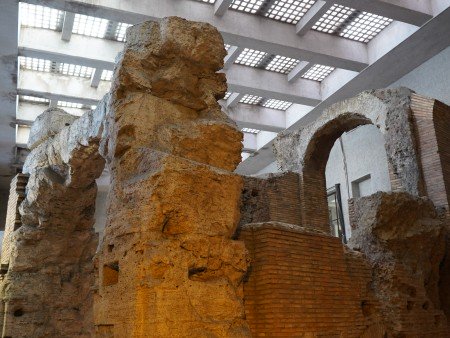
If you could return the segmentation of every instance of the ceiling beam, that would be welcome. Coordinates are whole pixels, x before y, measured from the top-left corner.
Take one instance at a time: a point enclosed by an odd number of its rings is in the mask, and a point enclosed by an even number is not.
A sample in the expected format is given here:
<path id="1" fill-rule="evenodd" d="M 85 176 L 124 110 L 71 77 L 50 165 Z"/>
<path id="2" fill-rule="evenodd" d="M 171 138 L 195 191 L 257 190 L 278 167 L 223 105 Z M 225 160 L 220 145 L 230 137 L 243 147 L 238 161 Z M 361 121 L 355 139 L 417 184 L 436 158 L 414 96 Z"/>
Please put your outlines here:
<path id="1" fill-rule="evenodd" d="M 273 20 L 264 19 L 258 16 L 236 11 L 231 11 L 225 16 L 221 18 L 216 17 L 209 4 L 197 1 L 162 0 L 134 1 L 99 0 L 93 5 L 91 0 L 27 0 L 27 2 L 56 8 L 67 11 L 105 18 L 111 20 L 135 24 L 144 20 L 157 20 L 169 16 L 178 16 L 195 21 L 207 22 L 215 26 L 221 33 L 225 42 L 231 45 L 241 46 L 298 59 L 350 70 L 359 71 L 368 66 L 366 44 L 319 32 L 311 31 L 301 37 L 296 35 L 293 26 Z"/>
<path id="2" fill-rule="evenodd" d="M 54 61 L 70 63 L 87 66 L 95 68 L 113 70 L 115 55 L 123 49 L 122 43 L 90 37 L 73 35 L 69 44 L 58 39 L 59 33 L 49 30 L 24 28 L 22 32 L 19 44 L 19 54 L 23 56 L 37 57 Z M 230 69 L 226 70 L 229 91 L 246 94 L 258 95 L 267 98 L 272 98 L 302 104 L 314 106 L 321 101 L 319 82 L 304 79 L 300 79 L 293 84 L 289 84 L 284 75 L 277 73 L 241 65 L 234 64 Z"/>
<path id="3" fill-rule="evenodd" d="M 379 58 L 369 67 L 353 77 L 332 93 L 303 117 L 289 127 L 288 130 L 296 130 L 303 127 L 312 122 L 329 106 L 344 99 L 352 97 L 365 90 L 387 87 L 391 84 L 446 48 L 450 45 L 450 8 L 446 8 L 423 26 Z M 238 166 L 236 172 L 247 175 L 255 173 L 268 165 L 275 160 L 271 147 L 273 142 L 271 141 L 254 156 L 249 158 Z M 325 79 L 322 83 L 322 89 L 327 87 L 332 79 Z M 377 38 L 381 39 L 383 32 Z"/>
<path id="4" fill-rule="evenodd" d="M 216 0 L 215 4 L 214 5 L 214 14 L 217 16 L 223 16 L 227 11 L 233 0 Z"/>
<path id="5" fill-rule="evenodd" d="M 418 26 L 421 26 L 433 17 L 432 14 L 429 1 L 393 0 L 324 0 L 331 4 L 337 3 L 349 7 L 368 12 L 386 17 L 398 21 Z"/>
<path id="6" fill-rule="evenodd" d="M 244 127 L 254 129 L 273 132 L 280 132 L 286 128 L 286 113 L 285 111 L 268 108 L 256 105 L 244 104 L 239 104 L 235 107 L 231 108 L 222 106 L 224 112 L 242 128 Z"/>
<path id="7" fill-rule="evenodd" d="M 306 13 L 298 22 L 296 25 L 296 31 L 297 35 L 302 36 L 306 34 L 322 16 L 326 13 L 328 9 L 332 7 L 333 3 L 321 0 L 318 0 Z"/>

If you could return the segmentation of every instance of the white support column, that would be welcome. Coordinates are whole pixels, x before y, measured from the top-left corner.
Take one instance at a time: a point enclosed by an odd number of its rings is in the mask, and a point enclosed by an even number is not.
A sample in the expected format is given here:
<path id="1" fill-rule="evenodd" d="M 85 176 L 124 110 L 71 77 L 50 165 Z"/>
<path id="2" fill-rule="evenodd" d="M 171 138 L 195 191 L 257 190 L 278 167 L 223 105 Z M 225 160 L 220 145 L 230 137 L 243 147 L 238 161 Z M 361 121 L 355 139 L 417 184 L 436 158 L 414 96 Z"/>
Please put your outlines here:
<path id="1" fill-rule="evenodd" d="M 226 107 L 229 108 L 235 107 L 237 105 L 244 95 L 245 94 L 237 93 L 232 93 L 228 99 L 227 99 L 226 103 Z"/>
<path id="2" fill-rule="evenodd" d="M 227 55 L 224 60 L 224 65 L 223 69 L 228 69 L 235 61 L 239 56 L 243 50 L 243 48 L 236 46 L 231 46 L 228 51 Z"/>
<path id="3" fill-rule="evenodd" d="M 74 23 L 75 13 L 65 11 L 64 20 L 62 31 L 61 39 L 64 41 L 70 41 L 72 33 Z"/>
<path id="4" fill-rule="evenodd" d="M 288 82 L 292 82 L 299 78 L 309 70 L 313 65 L 314 64 L 305 61 L 301 61 L 293 70 L 289 72 L 287 76 Z"/>
<path id="5" fill-rule="evenodd" d="M 321 0 L 318 0 L 308 11 L 299 21 L 296 26 L 296 33 L 301 36 L 305 35 L 314 25 L 327 11 L 327 10 L 333 6 L 333 2 L 329 2 Z"/>
<path id="6" fill-rule="evenodd" d="M 215 2 L 214 9 L 214 14 L 217 16 L 222 16 L 225 14 L 232 2 L 232 0 L 218 0 Z"/>
<path id="7" fill-rule="evenodd" d="M 102 72 L 103 70 L 97 67 L 92 75 L 91 80 L 91 87 L 97 88 L 99 86 L 101 78 Z"/>

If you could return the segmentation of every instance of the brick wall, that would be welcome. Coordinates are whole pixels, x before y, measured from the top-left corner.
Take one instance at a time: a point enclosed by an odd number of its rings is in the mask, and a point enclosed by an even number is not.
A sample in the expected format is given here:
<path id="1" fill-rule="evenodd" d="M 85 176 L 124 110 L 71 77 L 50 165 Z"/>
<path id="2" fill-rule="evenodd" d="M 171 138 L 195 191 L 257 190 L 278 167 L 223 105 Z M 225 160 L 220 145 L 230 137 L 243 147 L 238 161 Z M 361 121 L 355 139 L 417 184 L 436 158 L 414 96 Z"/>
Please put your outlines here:
<path id="1" fill-rule="evenodd" d="M 5 230 L 3 239 L 2 243 L 1 258 L 1 269 L 3 270 L 9 263 L 11 247 L 12 234 L 21 224 L 21 217 L 19 213 L 19 207 L 25 196 L 25 189 L 28 179 L 26 175 L 21 174 L 17 174 L 12 180 L 10 186 L 10 190 L 7 209 L 7 213 L 5 225 Z"/>
<path id="2" fill-rule="evenodd" d="M 244 177 L 244 186 L 242 195 L 241 212 L 241 219 L 240 224 L 274 221 L 300 225 L 301 223 L 300 206 L 299 175 L 292 172 L 287 172 L 279 174 L 271 174 L 264 178 L 248 177 Z"/>
<path id="3" fill-rule="evenodd" d="M 252 263 L 248 279 L 244 285 L 246 315 L 254 337 L 360 337 L 371 323 L 376 308 L 375 301 L 370 296 L 366 288 L 371 279 L 371 270 L 357 253 L 347 253 L 339 239 L 300 227 L 272 222 L 273 223 L 247 224 L 241 231 L 240 240 L 244 241 L 251 255 Z"/>

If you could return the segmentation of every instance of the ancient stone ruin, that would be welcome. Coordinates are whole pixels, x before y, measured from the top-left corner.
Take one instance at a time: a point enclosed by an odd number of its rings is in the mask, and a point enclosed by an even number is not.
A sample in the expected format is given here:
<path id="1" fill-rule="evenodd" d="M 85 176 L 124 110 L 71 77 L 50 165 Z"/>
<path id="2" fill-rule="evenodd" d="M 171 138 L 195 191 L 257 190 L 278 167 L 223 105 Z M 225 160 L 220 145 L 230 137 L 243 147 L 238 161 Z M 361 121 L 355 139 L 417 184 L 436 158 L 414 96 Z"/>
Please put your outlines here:
<path id="1" fill-rule="evenodd" d="M 448 337 L 450 309 L 449 209 L 450 193 L 450 108 L 432 99 L 425 98 L 405 88 L 366 92 L 328 108 L 316 121 L 296 132 L 279 136 L 274 149 L 283 173 L 259 177 L 245 177 L 232 173 L 240 161 L 242 135 L 222 111 L 217 101 L 225 96 L 226 80 L 221 70 L 225 53 L 222 37 L 212 25 L 171 17 L 158 23 L 146 22 L 129 28 L 124 50 L 118 57 L 112 87 L 97 108 L 77 119 L 56 107 L 43 112 L 32 127 L 29 144 L 30 152 L 22 172 L 12 182 L 1 262 L 2 337 L 392 337 Z M 384 136 L 392 190 L 350 200 L 352 235 L 347 246 L 330 234 L 325 185 L 325 167 L 331 147 L 341 134 L 363 124 L 376 124 Z M 93 230 L 97 179 L 106 167 L 110 175 L 106 226 L 100 239 Z"/>

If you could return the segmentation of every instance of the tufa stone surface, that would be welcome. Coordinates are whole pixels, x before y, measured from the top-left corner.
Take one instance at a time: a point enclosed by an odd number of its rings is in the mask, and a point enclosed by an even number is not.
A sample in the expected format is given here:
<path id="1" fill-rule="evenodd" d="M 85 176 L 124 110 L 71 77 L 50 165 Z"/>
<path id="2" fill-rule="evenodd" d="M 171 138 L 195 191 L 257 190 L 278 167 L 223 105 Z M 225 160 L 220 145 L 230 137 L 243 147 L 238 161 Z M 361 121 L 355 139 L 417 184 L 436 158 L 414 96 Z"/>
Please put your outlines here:
<path id="1" fill-rule="evenodd" d="M 63 128 L 58 133 L 42 142 L 33 149 L 28 157 L 24 166 L 24 172 L 29 175 L 25 198 L 20 207 L 22 225 L 12 233 L 11 252 L 9 262 L 9 268 L 0 285 L 1 296 L 4 303 L 2 325 L 2 331 L 5 336 L 20 337 L 91 337 L 94 330 L 93 313 L 93 302 L 94 268 L 92 260 L 97 243 L 97 238 L 93 230 L 95 201 L 97 189 L 95 180 L 103 171 L 104 161 L 98 151 L 99 142 L 103 131 L 104 104 L 100 104 L 95 112 L 90 111 Z M 53 119 L 47 116 L 48 111 L 33 127 L 36 135 L 49 135 L 48 131 L 57 131 L 61 125 L 61 119 L 56 119 L 56 126 L 48 125 L 43 126 L 42 122 L 52 123 Z M 43 132 L 39 131 L 39 127 L 45 128 Z"/>
<path id="2" fill-rule="evenodd" d="M 65 127 L 70 125 L 78 118 L 70 114 L 59 108 L 51 107 L 46 110 L 36 118 L 31 128 L 28 142 L 27 147 L 31 150 L 35 148 L 40 144 L 46 140 L 53 137 L 58 133 Z"/>
<path id="3" fill-rule="evenodd" d="M 158 23 L 147 22 L 131 27 L 127 33 L 127 43 L 115 69 L 104 138 L 100 145 L 111 173 L 111 189 L 108 202 L 108 212 L 104 238 L 95 260 L 98 271 L 98 288 L 94 304 L 96 335 L 102 337 L 249 337 L 250 331 L 245 319 L 242 282 L 248 266 L 248 255 L 243 243 L 231 239 L 238 224 L 242 179 L 231 172 L 240 161 L 242 135 L 220 109 L 217 99 L 223 97 L 226 87 L 224 74 L 216 73 L 222 66 L 225 53 L 221 36 L 213 26 L 172 17 Z"/>
<path id="4" fill-rule="evenodd" d="M 353 200 L 352 225 L 354 229 L 349 242 L 349 247 L 364 254 L 372 268 L 372 277 L 371 286 L 378 301 L 386 328 L 386 335 L 394 337 L 422 336 L 437 337 L 448 337 L 448 323 L 439 301 L 439 266 L 443 258 L 445 244 L 443 215 L 438 214 L 431 201 L 426 198 L 414 197 L 406 193 L 387 193 L 379 192 L 373 195 Z"/>

